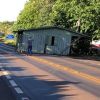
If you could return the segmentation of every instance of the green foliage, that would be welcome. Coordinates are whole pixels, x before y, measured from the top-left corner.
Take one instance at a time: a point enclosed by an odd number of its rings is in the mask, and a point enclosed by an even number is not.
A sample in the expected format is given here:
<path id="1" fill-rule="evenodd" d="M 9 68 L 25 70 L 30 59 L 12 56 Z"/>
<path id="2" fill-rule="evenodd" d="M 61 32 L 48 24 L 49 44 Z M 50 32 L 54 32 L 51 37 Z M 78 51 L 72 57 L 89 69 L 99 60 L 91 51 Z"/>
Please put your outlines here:
<path id="1" fill-rule="evenodd" d="M 78 20 L 80 23 L 80 31 L 81 33 L 89 35 L 92 39 L 100 39 L 100 0 L 28 0 L 30 1 L 26 2 L 24 9 L 21 11 L 16 22 L 14 23 L 13 30 L 24 29 L 33 28 L 33 27 L 50 26 L 48 25 L 63 27 L 69 29 L 73 29 L 71 30 L 77 31 L 79 27 L 76 24 Z"/>
<path id="2" fill-rule="evenodd" d="M 79 19 L 80 23 L 80 32 L 84 34 L 86 34 L 90 36 L 91 36 L 92 39 L 98 39 L 96 38 L 100 39 L 100 19 L 99 21 L 100 17 L 100 4 L 99 0 L 92 0 L 94 1 L 88 0 L 57 0 L 55 4 L 52 9 L 51 18 L 52 16 L 52 22 L 54 25 L 63 27 L 73 29 L 71 30 L 77 31 L 78 26 L 76 24 Z"/>
<path id="3" fill-rule="evenodd" d="M 73 23 L 72 22 L 72 17 L 69 15 L 68 10 L 70 6 L 69 7 L 70 3 L 71 2 L 64 0 L 57 0 L 54 5 L 53 5 L 51 14 L 50 15 L 51 19 L 51 23 L 55 26 L 58 26 L 66 28 L 71 28 Z"/>
<path id="4" fill-rule="evenodd" d="M 6 21 L 4 22 L 0 22 L 0 32 L 1 32 L 5 34 L 11 33 L 12 31 L 12 27 L 14 22 L 10 22 Z"/>
<path id="5" fill-rule="evenodd" d="M 28 0 L 30 1 L 26 3 L 24 8 L 21 12 L 18 17 L 17 22 L 14 23 L 13 30 L 24 29 L 26 29 L 36 27 L 44 26 L 49 25 L 49 18 L 50 20 L 49 14 L 51 11 L 52 6 L 53 4 L 53 0 Z"/>

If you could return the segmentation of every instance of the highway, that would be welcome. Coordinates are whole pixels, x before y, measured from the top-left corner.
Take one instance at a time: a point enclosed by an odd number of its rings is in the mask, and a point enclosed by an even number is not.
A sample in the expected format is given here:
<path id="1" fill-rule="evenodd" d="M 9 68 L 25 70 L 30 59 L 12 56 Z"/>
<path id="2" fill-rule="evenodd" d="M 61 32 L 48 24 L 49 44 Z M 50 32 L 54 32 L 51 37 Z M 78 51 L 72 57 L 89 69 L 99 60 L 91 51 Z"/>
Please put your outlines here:
<path id="1" fill-rule="evenodd" d="M 38 54 L 34 54 L 30 56 L 26 56 L 25 54 L 21 54 L 17 53 L 14 49 L 14 47 L 9 46 L 2 43 L 0 43 L 0 62 L 1 70 L 5 71 L 4 72 L 4 74 L 11 86 L 17 95 L 16 95 L 18 99 L 19 100 L 100 100 L 100 59 L 96 60 L 85 59 L 74 57 L 57 56 Z"/>

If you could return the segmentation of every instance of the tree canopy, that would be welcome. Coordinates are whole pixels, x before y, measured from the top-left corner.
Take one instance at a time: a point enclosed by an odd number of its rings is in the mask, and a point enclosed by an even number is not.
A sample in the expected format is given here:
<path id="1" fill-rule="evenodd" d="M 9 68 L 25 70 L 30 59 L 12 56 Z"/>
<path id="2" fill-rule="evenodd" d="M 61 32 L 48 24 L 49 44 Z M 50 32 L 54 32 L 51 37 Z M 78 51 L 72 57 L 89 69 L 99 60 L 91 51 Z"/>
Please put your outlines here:
<path id="1" fill-rule="evenodd" d="M 16 22 L 15 22 L 13 26 L 13 30 L 24 29 L 39 27 L 44 26 L 57 26 L 62 27 L 76 31 L 80 31 L 78 32 L 91 36 L 92 39 L 100 39 L 100 1 L 98 0 L 28 0 L 25 5 L 23 10 L 20 13 L 18 17 Z M 78 30 L 78 29 L 80 25 L 80 30 Z M 79 25 L 76 24 L 78 23 Z"/>
<path id="2" fill-rule="evenodd" d="M 4 22 L 0 22 L 0 32 L 3 33 L 5 34 L 3 35 L 8 34 L 12 32 L 12 27 L 14 23 L 15 22 L 11 22 L 5 21 Z"/>

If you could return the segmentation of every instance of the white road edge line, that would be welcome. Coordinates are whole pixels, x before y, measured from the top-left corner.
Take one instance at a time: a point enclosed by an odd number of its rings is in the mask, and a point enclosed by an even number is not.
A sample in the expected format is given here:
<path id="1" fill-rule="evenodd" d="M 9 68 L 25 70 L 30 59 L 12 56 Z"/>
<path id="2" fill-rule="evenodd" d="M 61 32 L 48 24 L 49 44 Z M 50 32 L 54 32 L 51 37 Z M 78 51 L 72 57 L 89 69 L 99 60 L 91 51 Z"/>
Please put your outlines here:
<path id="1" fill-rule="evenodd" d="M 17 88 L 14 88 L 17 93 L 19 94 L 23 94 L 23 92 L 19 87 L 15 87 Z"/>
<path id="2" fill-rule="evenodd" d="M 30 100 L 30 99 L 26 97 L 22 97 L 22 99 L 20 100 Z"/>
<path id="3" fill-rule="evenodd" d="M 9 80 L 10 83 L 13 87 L 18 86 L 15 82 L 14 80 Z"/>

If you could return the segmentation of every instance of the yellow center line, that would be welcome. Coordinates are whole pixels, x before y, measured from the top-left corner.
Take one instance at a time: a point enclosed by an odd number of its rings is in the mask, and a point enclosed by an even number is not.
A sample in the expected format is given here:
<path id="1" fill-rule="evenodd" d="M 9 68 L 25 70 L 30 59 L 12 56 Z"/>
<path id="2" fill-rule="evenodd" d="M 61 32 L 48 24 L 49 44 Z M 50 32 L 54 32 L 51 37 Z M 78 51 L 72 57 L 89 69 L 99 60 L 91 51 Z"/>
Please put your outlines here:
<path id="1" fill-rule="evenodd" d="M 32 60 L 33 59 L 36 61 L 40 61 L 38 62 L 44 63 L 51 66 L 56 68 L 62 70 L 66 71 L 72 74 L 74 74 L 87 79 L 92 81 L 100 85 L 100 78 L 97 78 L 91 75 L 78 71 L 68 67 L 69 66 L 64 66 L 53 62 L 48 60 L 43 59 L 38 57 L 32 56 Z"/>

